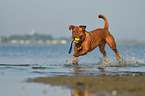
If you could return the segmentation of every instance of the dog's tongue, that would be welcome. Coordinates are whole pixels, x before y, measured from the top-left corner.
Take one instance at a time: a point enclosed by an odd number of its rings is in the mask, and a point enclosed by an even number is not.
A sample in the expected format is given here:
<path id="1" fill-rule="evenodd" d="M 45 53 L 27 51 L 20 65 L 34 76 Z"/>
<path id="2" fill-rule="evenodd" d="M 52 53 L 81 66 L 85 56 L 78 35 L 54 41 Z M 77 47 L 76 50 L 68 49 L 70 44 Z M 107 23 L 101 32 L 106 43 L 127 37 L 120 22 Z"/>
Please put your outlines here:
<path id="1" fill-rule="evenodd" d="M 79 41 L 74 40 L 74 43 L 79 43 Z"/>
<path id="2" fill-rule="evenodd" d="M 75 43 L 79 43 L 80 38 L 75 38 L 74 41 Z"/>

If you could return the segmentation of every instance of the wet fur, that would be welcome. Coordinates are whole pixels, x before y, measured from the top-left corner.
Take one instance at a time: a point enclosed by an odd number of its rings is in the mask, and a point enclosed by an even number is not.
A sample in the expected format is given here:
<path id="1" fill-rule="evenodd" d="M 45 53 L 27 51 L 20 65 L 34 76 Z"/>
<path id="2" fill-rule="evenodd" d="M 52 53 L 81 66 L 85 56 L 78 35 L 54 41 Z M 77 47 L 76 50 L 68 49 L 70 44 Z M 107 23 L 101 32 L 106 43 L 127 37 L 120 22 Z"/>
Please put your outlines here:
<path id="1" fill-rule="evenodd" d="M 105 47 L 106 42 L 115 53 L 117 59 L 119 63 L 120 61 L 120 57 L 118 52 L 116 48 L 116 44 L 114 39 L 113 37 L 108 30 L 108 22 L 105 16 L 101 15 L 99 15 L 99 18 L 103 18 L 105 22 L 104 28 L 95 29 L 95 30 L 88 32 L 84 29 L 86 29 L 86 26 L 84 26 L 80 25 L 79 27 L 72 25 L 69 26 L 69 30 L 72 30 L 72 38 L 80 38 L 80 41 L 77 43 L 75 43 L 75 47 L 74 49 L 75 51 L 73 55 L 74 56 L 73 61 L 73 62 L 71 63 L 76 64 L 77 60 L 79 56 L 85 55 L 89 52 L 90 52 L 96 48 L 98 45 L 99 47 L 99 48 L 104 57 L 104 62 L 107 62 L 106 53 L 104 49 Z"/>

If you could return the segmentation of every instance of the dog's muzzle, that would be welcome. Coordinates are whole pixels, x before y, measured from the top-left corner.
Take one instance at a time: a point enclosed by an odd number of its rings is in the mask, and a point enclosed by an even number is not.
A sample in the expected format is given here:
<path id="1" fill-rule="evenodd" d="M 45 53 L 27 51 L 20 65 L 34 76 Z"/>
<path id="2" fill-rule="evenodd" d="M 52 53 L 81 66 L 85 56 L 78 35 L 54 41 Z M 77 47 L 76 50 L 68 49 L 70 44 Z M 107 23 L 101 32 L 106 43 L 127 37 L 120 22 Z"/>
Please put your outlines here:
<path id="1" fill-rule="evenodd" d="M 74 42 L 77 43 L 79 43 L 80 38 L 74 38 Z"/>

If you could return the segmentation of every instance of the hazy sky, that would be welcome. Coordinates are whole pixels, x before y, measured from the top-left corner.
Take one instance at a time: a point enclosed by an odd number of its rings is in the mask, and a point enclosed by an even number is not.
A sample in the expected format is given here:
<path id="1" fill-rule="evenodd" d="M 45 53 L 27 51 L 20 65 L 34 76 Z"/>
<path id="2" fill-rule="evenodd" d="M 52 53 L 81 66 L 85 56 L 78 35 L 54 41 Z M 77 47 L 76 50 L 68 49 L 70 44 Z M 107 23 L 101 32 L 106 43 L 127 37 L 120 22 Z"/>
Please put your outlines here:
<path id="1" fill-rule="evenodd" d="M 44 34 L 50 34 L 54 37 L 62 37 L 60 36 L 69 37 L 71 36 L 71 31 L 68 30 L 69 25 L 73 24 L 74 25 L 78 25 L 82 24 L 87 26 L 87 31 L 90 31 L 104 26 L 104 22 L 103 20 L 98 18 L 98 14 L 102 14 L 106 16 L 109 22 L 109 30 L 116 40 L 132 40 L 145 41 L 145 0 L 0 0 L 0 35 L 7 36 L 14 34 L 27 34 L 31 32 L 33 28 L 34 29 L 39 33 Z"/>

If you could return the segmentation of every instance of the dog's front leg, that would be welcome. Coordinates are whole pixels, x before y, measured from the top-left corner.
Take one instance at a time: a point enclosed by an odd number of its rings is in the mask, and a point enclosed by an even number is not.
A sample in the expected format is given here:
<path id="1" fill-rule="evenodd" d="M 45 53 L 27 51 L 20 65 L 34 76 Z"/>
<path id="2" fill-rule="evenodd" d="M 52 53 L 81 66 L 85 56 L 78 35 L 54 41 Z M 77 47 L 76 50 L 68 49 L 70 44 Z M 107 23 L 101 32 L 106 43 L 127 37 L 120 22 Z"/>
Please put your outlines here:
<path id="1" fill-rule="evenodd" d="M 73 54 L 73 56 L 78 57 L 84 55 L 86 55 L 88 51 L 88 49 L 84 49 L 84 48 L 80 50 L 79 50 Z"/>
<path id="2" fill-rule="evenodd" d="M 90 46 L 91 45 L 87 42 L 85 42 L 82 44 L 83 45 L 78 48 L 74 48 L 78 50 L 75 50 L 74 56 L 78 57 L 84 55 L 86 55 L 88 53 Z"/>
<path id="3" fill-rule="evenodd" d="M 78 52 L 73 54 L 74 55 L 72 64 L 75 64 L 73 65 L 77 64 L 78 57 L 82 55 L 86 55 L 88 51 L 88 49 L 84 49 L 86 50 L 82 50 Z"/>
<path id="4" fill-rule="evenodd" d="M 81 50 L 76 53 L 72 54 L 76 57 L 80 57 L 78 56 L 86 55 L 88 53 L 89 49 L 87 48 L 82 48 Z"/>
<path id="5" fill-rule="evenodd" d="M 88 53 L 89 49 L 87 48 L 83 48 L 81 49 L 83 50 L 79 51 L 78 56 L 86 55 Z"/>
<path id="6" fill-rule="evenodd" d="M 72 64 L 76 65 L 77 63 L 78 57 L 75 56 L 74 55 Z"/>
<path id="7" fill-rule="evenodd" d="M 77 62 L 79 55 L 78 54 L 80 49 L 81 51 L 82 47 L 80 45 L 79 48 L 76 44 L 75 46 L 75 53 L 73 54 L 74 58 L 73 56 L 73 60 L 72 64 L 76 65 L 77 63 Z"/>

